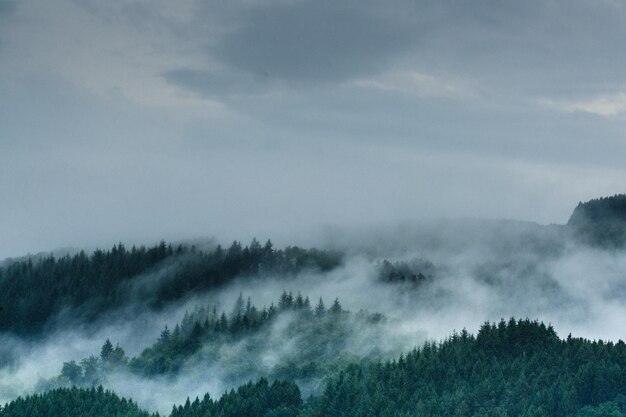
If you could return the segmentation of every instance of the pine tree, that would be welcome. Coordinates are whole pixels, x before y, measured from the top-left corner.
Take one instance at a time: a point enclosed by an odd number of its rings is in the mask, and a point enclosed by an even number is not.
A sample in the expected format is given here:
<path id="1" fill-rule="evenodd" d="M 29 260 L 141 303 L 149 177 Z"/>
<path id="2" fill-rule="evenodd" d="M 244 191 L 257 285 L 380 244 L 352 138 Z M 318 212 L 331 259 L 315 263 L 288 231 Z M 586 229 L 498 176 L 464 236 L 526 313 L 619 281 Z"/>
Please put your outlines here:
<path id="1" fill-rule="evenodd" d="M 169 341 L 171 337 L 171 333 L 167 325 L 166 325 L 163 331 L 161 332 L 159 340 L 160 341 L 164 343 L 168 342 Z"/>
<path id="2" fill-rule="evenodd" d="M 333 303 L 333 304 L 329 310 L 330 313 L 333 314 L 338 314 L 342 312 L 342 309 L 338 299 L 337 297 Z"/>
<path id="3" fill-rule="evenodd" d="M 109 360 L 114 350 L 113 346 L 110 340 L 107 338 L 101 349 L 100 356 L 101 359 L 103 363 L 107 363 Z"/>
<path id="4" fill-rule="evenodd" d="M 315 316 L 318 317 L 323 317 L 325 314 L 325 308 L 322 297 L 320 297 L 319 301 L 316 307 L 315 308 Z"/>
<path id="5" fill-rule="evenodd" d="M 242 313 L 244 308 L 244 302 L 243 297 L 241 291 L 240 293 L 234 304 L 231 316 L 231 319 L 236 319 L 236 317 L 241 316 Z"/>

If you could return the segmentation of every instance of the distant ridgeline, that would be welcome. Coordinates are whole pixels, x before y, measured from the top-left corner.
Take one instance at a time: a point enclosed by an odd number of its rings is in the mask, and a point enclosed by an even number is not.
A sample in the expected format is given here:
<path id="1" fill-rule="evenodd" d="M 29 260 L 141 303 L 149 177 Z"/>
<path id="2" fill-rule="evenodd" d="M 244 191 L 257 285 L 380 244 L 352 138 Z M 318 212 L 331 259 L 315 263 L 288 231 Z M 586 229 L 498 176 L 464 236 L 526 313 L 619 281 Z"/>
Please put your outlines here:
<path id="1" fill-rule="evenodd" d="M 243 276 L 286 275 L 295 274 L 306 269 L 326 271 L 338 266 L 343 258 L 340 254 L 314 249 L 305 249 L 294 247 L 276 250 L 269 240 L 263 246 L 254 238 L 249 246 L 244 247 L 236 241 L 226 250 L 220 246 L 208 251 L 197 250 L 194 246 L 181 246 L 173 247 L 163 242 L 151 248 L 133 247 L 129 250 L 120 244 L 107 251 L 97 250 L 90 255 L 82 251 L 76 255 L 57 258 L 52 256 L 34 261 L 30 259 L 11 262 L 0 268 L 0 306 L 4 307 L 0 317 L 0 332 L 7 331 L 22 335 L 31 335 L 39 333 L 47 322 L 62 311 L 69 312 L 67 320 L 72 320 L 72 311 L 78 309 L 82 320 L 93 321 L 106 312 L 124 306 L 143 303 L 142 308 L 148 303 L 150 308 L 157 309 L 169 302 L 186 297 L 192 293 L 212 289 Z"/>
<path id="2" fill-rule="evenodd" d="M 207 395 L 174 407 L 169 417 L 403 417 L 412 416 L 435 417 L 489 417 L 493 416 L 526 417 L 626 417 L 626 344 L 622 341 L 615 343 L 574 338 L 560 339 L 551 327 L 535 321 L 510 319 L 497 324 L 485 323 L 476 336 L 464 331 L 456 333 L 441 343 L 428 343 L 395 360 L 384 362 L 368 362 L 351 365 L 327 379 L 323 390 L 306 401 L 302 400 L 298 386 L 288 381 L 269 382 L 263 379 L 228 392 L 216 401 Z M 60 417 L 81 415 L 98 417 L 145 416 L 133 404 L 101 389 L 64 388 L 14 401 L 0 411 L 0 417 L 28 417 L 42 415 Z"/>
<path id="3" fill-rule="evenodd" d="M 610 197 L 605 197 L 591 200 L 585 203 L 579 203 L 570 218 L 567 225 L 572 228 L 575 234 L 585 242 L 593 245 L 605 247 L 622 247 L 626 246 L 626 194 L 621 194 Z"/>
<path id="4" fill-rule="evenodd" d="M 136 357 L 129 360 L 120 346 L 115 347 L 108 339 L 104 344 L 99 355 L 64 363 L 59 378 L 47 381 L 48 387 L 75 385 L 90 386 L 105 383 L 110 372 L 132 372 L 145 377 L 163 375 L 173 377 L 190 369 L 208 369 L 217 364 L 220 369 L 220 379 L 230 385 L 253 378 L 264 376 L 316 383 L 331 372 L 345 364 L 365 358 L 381 359 L 381 353 L 373 346 L 383 346 L 385 318 L 379 314 L 371 314 L 364 311 L 352 313 L 343 309 L 337 299 L 327 309 L 321 299 L 312 307 L 308 297 L 283 292 L 277 303 L 261 309 L 245 301 L 240 295 L 231 314 L 220 313 L 214 308 L 198 308 L 184 317 L 171 331 L 166 325 L 158 340 Z M 275 359 L 271 365 L 263 362 L 269 352 Z M 361 346 L 364 336 L 368 342 L 367 347 Z"/>

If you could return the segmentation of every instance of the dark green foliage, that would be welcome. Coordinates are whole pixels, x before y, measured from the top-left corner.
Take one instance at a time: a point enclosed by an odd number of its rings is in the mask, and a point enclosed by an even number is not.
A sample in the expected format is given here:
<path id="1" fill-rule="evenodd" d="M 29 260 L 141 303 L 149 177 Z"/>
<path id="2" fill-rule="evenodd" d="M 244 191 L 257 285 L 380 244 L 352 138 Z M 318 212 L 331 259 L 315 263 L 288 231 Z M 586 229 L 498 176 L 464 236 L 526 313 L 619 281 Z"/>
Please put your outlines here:
<path id="1" fill-rule="evenodd" d="M 122 244 L 114 246 L 110 251 L 97 250 L 90 257 L 82 251 L 76 255 L 59 258 L 50 257 L 34 262 L 30 260 L 14 262 L 0 269 L 0 304 L 6 308 L 0 316 L 0 331 L 11 331 L 18 334 L 30 334 L 38 331 L 54 315 L 67 308 L 83 307 L 84 318 L 88 320 L 93 319 L 100 313 L 108 309 L 120 306 L 127 298 L 121 285 L 137 275 L 148 271 L 156 265 L 174 254 L 174 250 L 163 242 L 149 249 L 133 247 L 129 252 Z"/>
<path id="2" fill-rule="evenodd" d="M 312 249 L 307 250 L 296 247 L 288 247 L 283 250 L 274 250 L 269 240 L 263 247 L 254 238 L 250 246 L 243 247 L 235 241 L 227 251 L 218 246 L 215 250 L 206 253 L 182 246 L 175 249 L 163 242 L 151 249 L 133 247 L 130 251 L 120 244 L 115 246 L 109 251 L 98 250 L 89 256 L 83 252 L 76 255 L 59 258 L 50 257 L 34 262 L 30 260 L 11 262 L 0 269 L 0 303 L 4 308 L 0 317 L 0 332 L 8 331 L 23 335 L 37 334 L 50 319 L 62 311 L 70 312 L 67 322 L 73 309 L 81 320 L 93 321 L 108 311 L 135 303 L 148 303 L 150 308 L 158 308 L 171 301 L 185 297 L 191 293 L 211 289 L 224 284 L 239 276 L 271 274 L 278 275 L 293 274 L 307 268 L 329 270 L 339 265 L 341 259 L 340 255 Z"/>
<path id="3" fill-rule="evenodd" d="M 201 402 L 198 398 L 191 403 L 188 399 L 184 406 L 173 407 L 170 417 L 292 417 L 298 416 L 302 407 L 302 401 L 298 386 L 291 382 L 276 381 L 271 384 L 264 378 L 255 383 L 251 382 L 241 386 L 235 391 L 233 390 L 224 394 L 218 401 L 213 401 L 207 394 Z"/>
<path id="4" fill-rule="evenodd" d="M 429 261 L 422 259 L 416 259 L 409 262 L 405 261 L 393 262 L 393 263 L 385 259 L 378 266 L 378 273 L 380 281 L 389 282 L 405 282 L 413 284 L 418 284 L 428 279 L 432 279 L 434 275 L 435 269 L 434 265 Z"/>
<path id="5" fill-rule="evenodd" d="M 610 197 L 605 197 L 591 200 L 585 203 L 580 202 L 575 209 L 568 222 L 568 226 L 572 228 L 577 236 L 587 243 L 603 247 L 623 247 L 626 243 L 626 194 L 621 194 Z"/>
<path id="6" fill-rule="evenodd" d="M 372 365 L 351 366 L 329 381 L 323 394 L 312 402 L 307 411 L 307 416 L 468 416 L 549 416 L 553 417 L 586 416 L 621 416 L 624 411 L 623 396 L 626 392 L 626 344 L 621 341 L 616 344 L 575 339 L 560 340 L 550 326 L 527 320 L 511 321 L 497 324 L 484 324 L 476 337 L 464 331 L 439 344 L 428 343 L 395 361 Z"/>
<path id="7" fill-rule="evenodd" d="M 240 295 L 230 316 L 223 313 L 219 314 L 215 308 L 198 308 L 185 316 L 171 331 L 166 325 L 157 341 L 128 363 L 130 371 L 145 376 L 165 375 L 174 376 L 183 370 L 184 365 L 209 367 L 215 364 L 219 364 L 223 381 L 231 384 L 265 375 L 274 378 L 318 382 L 327 374 L 344 363 L 358 358 L 352 353 L 357 347 L 360 354 L 380 358 L 381 354 L 372 347 L 383 344 L 384 317 L 379 314 L 372 314 L 362 311 L 354 314 L 344 310 L 336 299 L 330 309 L 322 314 L 313 312 L 308 297 L 304 297 L 299 293 L 295 296 L 285 291 L 280 297 L 276 308 L 273 304 L 260 310 Z M 89 385 L 105 383 L 108 371 L 121 369 L 112 367 L 117 347 L 113 350 L 111 342 L 107 340 L 101 349 L 100 360 L 93 357 L 85 359 L 78 364 L 71 362 L 65 363 L 57 383 L 85 384 Z M 373 345 L 368 348 L 358 346 L 358 340 L 363 333 L 368 334 L 369 342 Z M 271 364 L 263 363 L 268 354 L 275 358 Z M 228 354 L 236 344 L 239 353 L 235 355 Z M 127 363 L 118 361 L 117 366 Z"/>
<path id="8" fill-rule="evenodd" d="M 67 388 L 56 389 L 40 395 L 34 395 L 23 398 L 18 398 L 0 409 L 0 417 L 152 417 L 156 416 L 139 409 L 132 401 L 121 398 L 109 391 L 105 391 L 101 387 L 89 389 Z"/>
<path id="9" fill-rule="evenodd" d="M 298 386 L 291 382 L 275 381 L 271 384 L 263 378 L 256 383 L 250 382 L 226 393 L 217 401 L 212 400 L 207 393 L 202 400 L 196 398 L 192 403 L 188 398 L 184 405 L 174 406 L 169 417 L 297 417 L 301 411 L 303 404 Z M 0 409 L 0 417 L 158 417 L 158 414 L 150 414 L 138 408 L 132 401 L 121 398 L 109 391 L 105 391 L 102 387 L 87 389 L 73 388 L 54 389 L 45 393 L 16 399 Z"/>
<path id="10" fill-rule="evenodd" d="M 614 401 L 606 402 L 600 404 L 596 406 L 587 406 L 583 408 L 577 413 L 575 417 L 626 417 L 626 396 L 622 395 L 618 395 Z"/>
<path id="11" fill-rule="evenodd" d="M 626 344 L 571 338 L 561 341 L 551 327 L 535 321 L 510 319 L 497 324 L 485 323 L 475 337 L 464 330 L 440 343 L 428 343 L 393 361 L 352 364 L 334 375 L 330 375 L 323 391 L 303 404 L 298 386 L 291 382 L 260 380 L 255 383 L 250 382 L 226 393 L 217 401 L 206 394 L 203 399 L 187 400 L 184 405 L 174 406 L 170 417 L 387 417 L 428 416 L 489 417 L 496 416 L 519 417 L 626 417 Z M 133 416 L 150 417 L 131 403 L 103 390 L 74 388 L 57 390 L 13 401 L 0 411 L 0 417 Z M 164 339 L 175 337 L 175 332 L 165 332 Z M 63 371 L 72 372 L 74 365 L 66 364 Z"/>

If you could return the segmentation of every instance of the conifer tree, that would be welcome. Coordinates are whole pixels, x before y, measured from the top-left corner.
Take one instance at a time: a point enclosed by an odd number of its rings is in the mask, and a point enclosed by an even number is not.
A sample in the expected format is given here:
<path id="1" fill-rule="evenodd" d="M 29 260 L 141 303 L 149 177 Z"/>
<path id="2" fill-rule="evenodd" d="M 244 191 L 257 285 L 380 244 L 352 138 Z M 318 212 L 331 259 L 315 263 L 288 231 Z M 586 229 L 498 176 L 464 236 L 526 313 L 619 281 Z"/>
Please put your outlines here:
<path id="1" fill-rule="evenodd" d="M 325 308 L 322 297 L 320 297 L 319 301 L 316 307 L 315 308 L 315 316 L 318 317 L 323 317 L 325 314 Z"/>

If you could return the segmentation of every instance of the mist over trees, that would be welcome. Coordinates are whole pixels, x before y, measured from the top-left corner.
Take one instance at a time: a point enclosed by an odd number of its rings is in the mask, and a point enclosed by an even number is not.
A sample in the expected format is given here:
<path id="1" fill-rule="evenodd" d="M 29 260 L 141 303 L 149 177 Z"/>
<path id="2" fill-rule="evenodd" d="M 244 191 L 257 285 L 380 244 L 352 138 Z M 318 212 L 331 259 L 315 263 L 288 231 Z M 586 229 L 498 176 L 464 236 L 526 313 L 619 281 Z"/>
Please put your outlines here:
<path id="1" fill-rule="evenodd" d="M 536 321 L 510 319 L 496 323 L 485 323 L 476 336 L 464 331 L 453 335 L 440 344 L 429 343 L 393 361 L 370 365 L 352 365 L 329 381 L 321 397 L 312 402 L 316 405 L 304 415 L 315 416 L 404 416 L 409 415 L 432 416 L 528 416 L 623 415 L 626 411 L 626 346 L 622 340 L 616 343 L 599 341 L 594 342 L 569 336 L 566 340 L 560 340 L 552 328 Z M 604 414 L 601 410 L 620 410 L 613 414 Z"/>
<path id="2" fill-rule="evenodd" d="M 568 222 L 568 226 L 572 228 L 577 236 L 583 241 L 589 244 L 609 248 L 618 248 L 626 246 L 626 194 L 620 194 L 610 197 L 603 197 L 591 200 L 587 202 L 578 204 L 571 216 Z"/>
<path id="3" fill-rule="evenodd" d="M 0 268 L 0 399 L 8 402 L 0 410 L 0 416 L 158 416 L 183 417 L 232 416 L 287 417 L 407 416 L 626 417 L 626 346 L 622 340 L 624 303 L 626 196 L 618 195 L 579 204 L 567 225 L 543 226 L 518 222 L 470 222 L 428 230 L 420 244 L 411 242 L 415 235 L 354 241 L 354 247 L 336 244 L 333 249 L 274 248 L 271 241 L 202 248 L 162 243 L 149 248 L 118 245 L 109 250 L 56 257 L 50 256 L 5 261 Z M 564 323 L 572 329 L 610 334 L 609 338 L 558 337 Z M 439 325 L 451 330 L 466 321 L 475 332 L 462 330 L 447 336 L 422 330 Z M 40 373 L 40 354 L 53 363 L 52 373 Z M 88 344 L 76 355 L 65 354 L 66 344 Z M 134 333 L 148 322 L 151 336 L 141 339 Z M 496 320 L 500 317 L 535 317 L 539 319 Z"/>
<path id="4" fill-rule="evenodd" d="M 328 379 L 322 392 L 303 401 L 298 386 L 292 382 L 277 380 L 271 383 L 262 377 L 257 383 L 250 382 L 227 392 L 215 401 L 208 395 L 173 407 L 169 417 L 256 416 L 326 417 L 475 416 L 623 417 L 626 413 L 626 345 L 623 341 L 614 342 L 594 341 L 569 336 L 563 341 L 550 326 L 536 321 L 511 319 L 483 325 L 476 336 L 464 330 L 439 343 L 428 342 L 407 354 L 386 362 L 375 361 L 348 365 L 337 374 Z M 0 417 L 14 417 L 48 415 L 63 417 L 76 415 L 111 416 L 125 415 L 148 417 L 131 402 L 118 397 L 100 387 L 88 389 L 66 388 L 15 400 L 0 409 Z"/>
<path id="5" fill-rule="evenodd" d="M 75 255 L 58 258 L 50 257 L 39 260 L 19 260 L 0 268 L 0 305 L 5 308 L 0 316 L 0 331 L 11 332 L 21 335 L 37 335 L 55 315 L 64 311 L 70 320 L 73 314 L 82 321 L 91 322 L 106 312 L 135 303 L 154 309 L 197 292 L 219 287 L 238 277 L 256 275 L 261 276 L 269 274 L 284 275 L 296 273 L 309 268 L 324 271 L 337 267 L 342 260 L 339 254 L 313 249 L 304 249 L 296 247 L 275 250 L 269 239 L 263 246 L 254 238 L 250 245 L 244 247 L 236 240 L 227 250 L 219 246 L 210 251 L 201 251 L 191 247 L 180 245 L 175 248 L 164 242 L 149 248 L 133 246 L 130 250 L 120 244 L 107 251 L 97 250 L 90 255 L 82 251 Z"/>
<path id="6" fill-rule="evenodd" d="M 333 371 L 348 363 L 366 358 L 371 359 L 382 359 L 382 353 L 377 349 L 359 347 L 360 355 L 353 353 L 361 334 L 367 334 L 372 345 L 380 344 L 385 336 L 383 329 L 386 320 L 381 314 L 362 311 L 354 313 L 343 309 L 337 298 L 327 309 L 322 299 L 313 308 L 308 297 L 284 291 L 276 302 L 267 307 L 258 308 L 239 296 L 231 313 L 220 312 L 214 307 L 201 307 L 185 314 L 182 320 L 171 329 L 165 325 L 158 339 L 135 357 L 128 359 L 120 345 L 114 346 L 107 338 L 99 354 L 63 363 L 60 375 L 55 379 L 44 382 L 39 386 L 72 385 L 92 386 L 105 383 L 110 373 L 129 372 L 148 378 L 159 376 L 174 378 L 188 367 L 219 365 L 222 370 L 221 380 L 233 384 L 261 375 L 273 378 L 294 380 L 316 384 Z M 263 357 L 269 354 L 279 355 L 274 365 L 263 365 Z M 237 345 L 237 353 L 226 360 L 221 354 Z M 280 355 L 280 345 L 292 344 L 289 350 Z"/>

